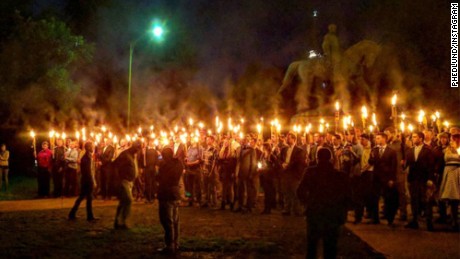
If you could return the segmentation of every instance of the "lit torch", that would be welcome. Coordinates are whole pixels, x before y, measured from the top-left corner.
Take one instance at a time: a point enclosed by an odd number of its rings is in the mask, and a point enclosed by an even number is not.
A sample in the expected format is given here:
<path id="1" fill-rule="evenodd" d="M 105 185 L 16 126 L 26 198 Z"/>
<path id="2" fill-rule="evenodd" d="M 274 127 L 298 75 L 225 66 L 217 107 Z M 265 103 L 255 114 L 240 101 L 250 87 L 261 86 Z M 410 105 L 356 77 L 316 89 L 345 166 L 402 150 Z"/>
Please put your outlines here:
<path id="1" fill-rule="evenodd" d="M 361 111 L 362 124 L 363 130 L 366 129 L 366 121 L 368 117 L 368 112 L 366 106 L 362 106 Z"/>
<path id="2" fill-rule="evenodd" d="M 397 94 L 395 93 L 391 99 L 392 110 L 391 114 L 391 118 L 392 118 L 395 130 L 397 130 L 397 105 L 396 107 L 397 99 Z"/>
<path id="3" fill-rule="evenodd" d="M 335 132 L 338 132 L 339 123 L 340 119 L 340 104 L 337 100 L 335 103 Z"/>
<path id="4" fill-rule="evenodd" d="M 36 137 L 35 139 L 36 135 L 35 133 L 32 129 L 30 132 L 30 135 L 32 139 L 32 144 L 34 159 L 35 157 L 35 163 L 36 161 L 37 156 L 36 147 Z"/>

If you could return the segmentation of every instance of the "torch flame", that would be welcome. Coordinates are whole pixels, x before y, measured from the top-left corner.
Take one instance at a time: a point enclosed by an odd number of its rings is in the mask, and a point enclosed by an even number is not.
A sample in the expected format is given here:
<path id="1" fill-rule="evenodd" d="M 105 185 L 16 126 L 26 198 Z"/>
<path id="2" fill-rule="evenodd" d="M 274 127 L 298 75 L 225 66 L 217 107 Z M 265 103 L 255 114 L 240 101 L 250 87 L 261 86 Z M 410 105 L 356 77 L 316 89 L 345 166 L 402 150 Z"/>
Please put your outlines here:
<path id="1" fill-rule="evenodd" d="M 414 128 L 412 124 L 409 124 L 408 127 L 409 131 L 412 132 L 413 132 Z"/>
<path id="2" fill-rule="evenodd" d="M 367 108 L 366 106 L 362 106 L 361 110 L 362 114 L 362 117 L 366 119 L 368 117 L 368 113 Z"/>
<path id="3" fill-rule="evenodd" d="M 392 106 L 396 106 L 397 98 L 397 94 L 394 94 L 392 98 L 391 97 L 391 102 Z"/>

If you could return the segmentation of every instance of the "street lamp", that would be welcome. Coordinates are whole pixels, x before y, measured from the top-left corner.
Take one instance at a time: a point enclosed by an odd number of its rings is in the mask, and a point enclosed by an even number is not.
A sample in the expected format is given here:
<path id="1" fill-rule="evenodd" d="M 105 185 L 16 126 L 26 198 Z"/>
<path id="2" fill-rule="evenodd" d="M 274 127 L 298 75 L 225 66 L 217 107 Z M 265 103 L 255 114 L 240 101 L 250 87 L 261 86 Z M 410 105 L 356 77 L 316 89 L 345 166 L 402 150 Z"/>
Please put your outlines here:
<path id="1" fill-rule="evenodd" d="M 134 48 L 137 42 L 144 37 L 147 33 L 145 33 L 135 40 L 130 42 L 129 59 L 129 65 L 128 86 L 128 112 L 127 123 L 128 133 L 130 129 L 130 122 L 131 104 L 131 100 L 132 78 L 132 64 L 133 54 Z M 163 41 L 165 32 L 163 25 L 157 22 L 152 23 L 152 28 L 150 32 L 153 36 L 155 41 L 159 42 Z"/>

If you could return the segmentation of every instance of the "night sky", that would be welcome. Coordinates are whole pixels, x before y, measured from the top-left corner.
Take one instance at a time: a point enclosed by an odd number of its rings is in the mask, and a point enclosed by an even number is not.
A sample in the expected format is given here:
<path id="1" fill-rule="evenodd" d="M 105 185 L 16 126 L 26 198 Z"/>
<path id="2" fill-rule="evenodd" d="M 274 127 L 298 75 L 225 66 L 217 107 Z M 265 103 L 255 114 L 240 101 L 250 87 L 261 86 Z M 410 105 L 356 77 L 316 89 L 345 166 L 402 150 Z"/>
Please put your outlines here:
<path id="1" fill-rule="evenodd" d="M 151 1 L 134 1 L 106 0 L 88 4 L 83 1 L 75 1 L 74 7 L 65 14 L 67 19 L 79 29 L 78 33 L 85 35 L 89 40 L 97 43 L 97 56 L 106 58 L 110 57 L 115 67 L 125 67 L 128 42 L 142 34 L 148 28 L 151 21 L 156 18 L 164 20 L 169 32 L 163 46 L 152 46 L 147 39 L 138 44 L 137 54 L 141 56 L 160 50 L 169 54 L 178 52 L 177 47 L 186 48 L 194 54 L 199 71 L 197 77 L 215 87 L 219 87 L 219 78 L 223 78 L 229 73 L 235 76 L 240 75 L 248 64 L 259 63 L 269 66 L 286 67 L 291 61 L 304 57 L 306 51 L 321 43 L 322 37 L 327 31 L 327 24 L 336 23 L 343 50 L 362 39 L 370 39 L 378 42 L 401 41 L 413 46 L 418 51 L 439 48 L 444 48 L 443 57 L 447 58 L 449 34 L 448 27 L 439 28 L 449 23 L 448 5 L 442 1 L 403 1 L 387 0 L 383 1 L 363 0 L 332 1 L 276 0 L 227 1 L 185 0 Z M 37 13 L 52 9 L 59 14 L 63 13 L 69 1 L 37 0 L 34 5 L 34 12 Z M 316 43 L 311 41 L 311 30 L 313 26 L 313 10 L 318 11 Z M 429 62 L 443 63 L 428 53 L 424 52 Z M 178 57 L 175 64 L 180 66 L 182 61 Z M 141 60 L 138 64 L 149 65 Z M 69 12 L 74 14 L 69 17 Z"/>
<path id="2" fill-rule="evenodd" d="M 94 56 L 90 64 L 82 67 L 73 75 L 88 103 L 82 102 L 92 111 L 75 111 L 84 115 L 77 119 L 83 123 L 95 114 L 110 113 L 111 119 L 126 117 L 126 90 L 130 42 L 138 38 L 133 57 L 133 96 L 139 113 L 152 115 L 157 108 L 153 103 L 163 106 L 181 99 L 185 103 L 190 102 L 189 94 L 197 90 L 196 86 L 204 86 L 212 97 L 203 97 L 202 103 L 209 100 L 212 112 L 223 109 L 214 103 L 239 102 L 229 97 L 228 85 L 238 88 L 247 87 L 252 82 L 270 85 L 270 94 L 280 86 L 284 73 L 291 62 L 306 58 L 307 51 L 314 49 L 321 52 L 321 43 L 329 24 L 335 23 L 342 51 L 363 40 L 372 40 L 386 48 L 389 53 L 399 61 L 399 67 L 383 66 L 383 70 L 395 70 L 404 77 L 399 85 L 392 85 L 391 77 L 378 80 L 379 95 L 387 95 L 395 88 L 403 88 L 403 97 L 411 97 L 409 109 L 418 109 L 422 105 L 442 104 L 453 96 L 460 96 L 458 90 L 449 88 L 449 5 L 447 1 L 424 0 L 418 1 L 380 0 L 314 1 L 296 0 L 285 1 L 279 0 L 224 1 L 187 0 L 139 1 L 105 0 L 86 1 L 66 0 L 29 0 L 19 4 L 14 1 L 5 1 L 2 12 L 10 15 L 15 7 L 26 17 L 30 16 L 35 19 L 55 17 L 65 22 L 75 35 L 82 35 L 88 43 L 95 44 Z M 163 43 L 154 43 L 147 33 L 154 20 L 162 22 L 167 30 Z M 173 104 L 171 109 L 178 110 L 170 118 L 190 109 L 194 104 Z M 109 119 L 105 115 L 97 121 Z M 437 91 L 444 86 L 447 91 Z M 317 18 L 312 17 L 316 10 Z M 264 77 L 272 81 L 265 82 Z"/>

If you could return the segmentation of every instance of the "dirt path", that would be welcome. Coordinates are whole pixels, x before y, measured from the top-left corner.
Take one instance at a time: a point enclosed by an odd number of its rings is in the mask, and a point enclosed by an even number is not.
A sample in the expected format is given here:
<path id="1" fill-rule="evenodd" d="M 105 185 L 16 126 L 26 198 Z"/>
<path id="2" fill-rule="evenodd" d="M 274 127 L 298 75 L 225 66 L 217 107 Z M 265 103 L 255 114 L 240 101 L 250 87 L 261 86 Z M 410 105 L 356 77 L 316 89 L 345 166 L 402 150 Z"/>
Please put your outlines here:
<path id="1" fill-rule="evenodd" d="M 58 198 L 56 199 L 42 199 L 28 200 L 6 201 L 0 201 L 0 212 L 15 211 L 24 211 L 43 210 L 58 209 L 71 208 L 75 202 L 76 198 Z M 117 204 L 116 200 L 105 201 L 101 200 L 93 200 L 93 207 L 108 206 L 112 206 Z"/>

